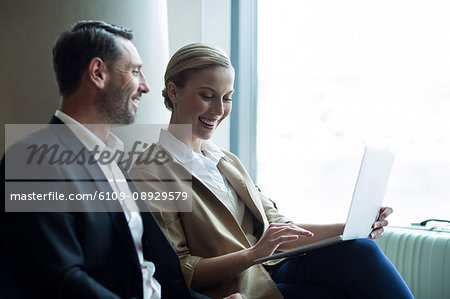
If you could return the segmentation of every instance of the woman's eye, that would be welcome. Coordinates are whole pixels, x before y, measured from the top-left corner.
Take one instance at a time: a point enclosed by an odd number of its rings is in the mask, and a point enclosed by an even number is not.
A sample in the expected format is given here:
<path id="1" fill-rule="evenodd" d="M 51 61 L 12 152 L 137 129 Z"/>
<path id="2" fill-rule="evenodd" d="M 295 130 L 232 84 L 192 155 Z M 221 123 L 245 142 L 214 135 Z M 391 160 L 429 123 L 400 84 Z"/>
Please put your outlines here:
<path id="1" fill-rule="evenodd" d="M 232 100 L 232 98 L 224 98 L 223 101 L 226 102 L 231 102 Z"/>
<path id="2" fill-rule="evenodd" d="M 202 94 L 201 96 L 205 99 L 210 100 L 214 97 L 211 95 L 206 95 Z"/>

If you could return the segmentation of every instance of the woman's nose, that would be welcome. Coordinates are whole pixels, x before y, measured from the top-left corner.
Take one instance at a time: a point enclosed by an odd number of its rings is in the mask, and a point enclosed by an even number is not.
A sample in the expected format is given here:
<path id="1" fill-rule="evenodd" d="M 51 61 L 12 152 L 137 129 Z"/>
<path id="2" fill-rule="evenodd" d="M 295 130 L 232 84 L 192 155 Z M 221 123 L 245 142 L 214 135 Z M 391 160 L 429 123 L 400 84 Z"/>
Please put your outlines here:
<path id="1" fill-rule="evenodd" d="M 214 115 L 217 115 L 222 116 L 224 112 L 224 108 L 223 103 L 221 99 L 216 99 L 218 100 L 213 101 L 211 111 Z"/>

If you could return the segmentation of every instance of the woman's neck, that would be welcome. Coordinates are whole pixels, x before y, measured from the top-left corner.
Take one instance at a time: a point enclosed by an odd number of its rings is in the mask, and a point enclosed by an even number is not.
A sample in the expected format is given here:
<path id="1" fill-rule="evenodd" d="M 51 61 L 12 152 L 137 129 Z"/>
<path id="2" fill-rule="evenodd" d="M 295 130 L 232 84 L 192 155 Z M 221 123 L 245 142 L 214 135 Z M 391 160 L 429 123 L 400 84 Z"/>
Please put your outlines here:
<path id="1" fill-rule="evenodd" d="M 170 124 L 169 123 L 168 132 L 169 132 L 193 151 L 202 155 L 201 148 L 203 140 L 200 139 L 193 136 L 190 127 L 184 125 Z"/>
<path id="2" fill-rule="evenodd" d="M 202 143 L 203 141 L 197 138 L 192 137 L 192 150 L 197 153 L 203 155 L 202 151 L 201 150 Z"/>

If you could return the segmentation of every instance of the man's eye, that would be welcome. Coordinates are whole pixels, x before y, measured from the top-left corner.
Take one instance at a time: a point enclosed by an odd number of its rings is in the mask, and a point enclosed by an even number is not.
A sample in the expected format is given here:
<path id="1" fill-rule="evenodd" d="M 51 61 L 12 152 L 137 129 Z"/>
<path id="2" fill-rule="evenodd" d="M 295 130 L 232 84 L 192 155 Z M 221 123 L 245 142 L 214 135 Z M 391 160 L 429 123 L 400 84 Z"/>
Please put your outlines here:
<path id="1" fill-rule="evenodd" d="M 132 70 L 133 75 L 138 76 L 140 72 L 139 70 Z"/>
<path id="2" fill-rule="evenodd" d="M 223 98 L 223 101 L 227 102 L 231 102 L 232 100 L 232 98 Z"/>

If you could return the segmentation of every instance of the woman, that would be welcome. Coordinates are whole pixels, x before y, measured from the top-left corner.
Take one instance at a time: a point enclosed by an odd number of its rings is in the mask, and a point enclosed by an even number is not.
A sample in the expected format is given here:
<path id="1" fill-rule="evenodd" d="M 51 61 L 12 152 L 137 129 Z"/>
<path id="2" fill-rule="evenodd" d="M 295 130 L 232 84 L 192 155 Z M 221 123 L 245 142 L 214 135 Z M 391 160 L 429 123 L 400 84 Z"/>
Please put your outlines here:
<path id="1" fill-rule="evenodd" d="M 188 285 L 213 298 L 239 292 L 246 298 L 368 298 L 412 298 L 410 291 L 396 270 L 372 240 L 357 240 L 313 251 L 306 255 L 287 260 L 270 261 L 263 264 L 255 264 L 252 260 L 270 255 L 277 251 L 286 250 L 341 234 L 344 224 L 320 225 L 296 225 L 289 219 L 279 214 L 273 203 L 258 191 L 238 158 L 231 153 L 219 149 L 210 139 L 218 126 L 231 112 L 234 77 L 234 70 L 227 55 L 219 49 L 201 44 L 192 44 L 179 49 L 170 60 L 165 75 L 165 87 L 163 94 L 166 107 L 172 112 L 168 131 L 162 130 L 157 148 L 172 159 L 162 166 L 154 164 L 135 165 L 131 172 L 142 191 L 164 190 L 157 181 L 162 178 L 176 178 L 172 188 L 188 190 L 192 195 L 192 212 L 156 212 L 155 216 L 178 253 Z M 372 238 L 380 237 L 387 222 L 385 218 L 393 211 L 389 208 L 382 208 L 379 219 L 373 225 Z M 179 124 L 192 124 L 192 134 L 184 134 L 175 127 Z M 192 175 L 192 183 L 184 179 Z"/>

